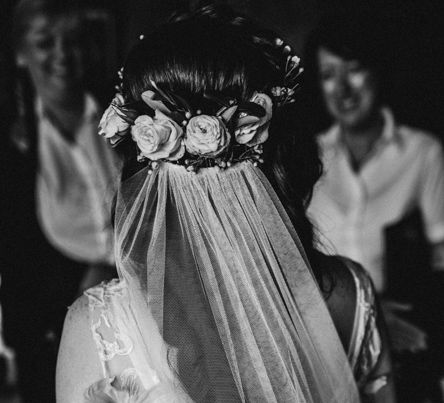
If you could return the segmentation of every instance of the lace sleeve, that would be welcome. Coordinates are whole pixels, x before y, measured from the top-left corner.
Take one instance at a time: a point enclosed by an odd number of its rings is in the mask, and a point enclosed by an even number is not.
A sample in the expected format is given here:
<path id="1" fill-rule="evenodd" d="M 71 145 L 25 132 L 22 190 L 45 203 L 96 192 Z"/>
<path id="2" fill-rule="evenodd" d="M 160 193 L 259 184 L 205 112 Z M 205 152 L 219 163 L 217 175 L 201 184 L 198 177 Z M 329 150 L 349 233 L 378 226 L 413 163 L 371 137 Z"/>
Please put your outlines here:
<path id="1" fill-rule="evenodd" d="M 84 403 L 179 403 L 191 402 L 177 385 L 166 380 L 161 381 L 154 370 L 145 368 L 141 372 L 134 364 L 135 355 L 139 354 L 136 343 L 137 336 L 122 325 L 121 317 L 123 313 L 119 308 L 128 305 L 128 298 L 126 284 L 122 281 L 116 279 L 109 282 L 105 282 L 85 292 L 88 300 L 91 333 L 96 346 L 97 352 L 102 366 L 103 378 L 93 384 L 84 393 Z"/>
<path id="2" fill-rule="evenodd" d="M 110 361 L 119 356 L 123 357 L 129 355 L 133 348 L 133 344 L 129 335 L 116 327 L 112 312 L 109 308 L 109 301 L 113 298 L 118 298 L 123 296 L 124 289 L 121 282 L 116 279 L 109 282 L 104 282 L 97 286 L 86 291 L 85 293 L 88 298 L 91 323 L 92 336 L 95 342 L 100 360 L 102 361 L 104 375 L 109 375 L 109 369 L 106 364 Z"/>
<path id="3" fill-rule="evenodd" d="M 102 368 L 104 378 L 90 386 L 85 393 L 85 402 L 103 403 L 138 402 L 146 401 L 147 392 L 142 384 L 137 370 L 132 367 L 131 360 L 129 356 L 133 349 L 133 342 L 130 336 L 122 329 L 118 328 L 110 306 L 112 300 L 125 298 L 125 287 L 121 281 L 115 279 L 109 282 L 104 282 L 97 286 L 86 291 L 85 294 L 88 298 L 88 304 L 90 313 L 92 337 L 95 343 Z"/>

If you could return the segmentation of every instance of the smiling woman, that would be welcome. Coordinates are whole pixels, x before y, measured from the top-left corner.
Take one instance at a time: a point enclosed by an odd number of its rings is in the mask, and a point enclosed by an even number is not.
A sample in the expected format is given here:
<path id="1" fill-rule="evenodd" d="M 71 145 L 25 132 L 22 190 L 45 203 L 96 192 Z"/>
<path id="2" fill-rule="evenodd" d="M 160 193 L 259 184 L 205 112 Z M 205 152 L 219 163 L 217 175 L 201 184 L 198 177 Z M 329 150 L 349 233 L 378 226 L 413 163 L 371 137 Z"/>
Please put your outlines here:
<path id="1" fill-rule="evenodd" d="M 5 330 L 9 341 L 17 351 L 21 392 L 25 402 L 54 402 L 54 377 L 57 347 L 66 308 L 82 290 L 113 275 L 114 265 L 112 235 L 109 214 L 119 162 L 113 151 L 96 136 L 101 111 L 97 101 L 84 87 L 85 64 L 85 40 L 83 32 L 83 11 L 68 2 L 52 0 L 20 0 L 15 8 L 13 33 L 15 57 L 19 79 L 16 121 L 7 137 L 6 154 L 6 183 L 7 205 L 2 214 L 2 228 L 8 236 L 3 238 L 7 252 L 2 256 L 5 262 L 2 302 L 5 310 Z"/>
<path id="2" fill-rule="evenodd" d="M 321 87 L 323 92 L 326 106 L 330 114 L 344 126 L 353 127 L 362 127 L 377 119 L 378 121 L 378 114 L 377 101 L 378 95 L 377 80 L 372 71 L 357 60 L 346 60 L 335 54 L 323 47 L 318 50 L 318 60 L 319 66 Z"/>
<path id="3" fill-rule="evenodd" d="M 40 15 L 35 18 L 30 24 L 27 32 L 21 44 L 17 57 L 18 65 L 28 67 L 34 82 L 41 88 L 47 85 L 52 86 L 70 87 L 81 82 L 83 69 L 81 46 L 80 45 L 80 37 L 79 22 L 77 16 L 62 16 L 54 21 L 50 16 Z"/>
<path id="4" fill-rule="evenodd" d="M 33 11 L 27 7 L 17 8 L 15 42 L 17 66 L 28 72 L 36 91 L 44 100 L 46 110 L 57 123 L 62 126 L 64 134 L 70 136 L 78 123 L 83 110 L 83 96 L 84 90 L 82 84 L 84 65 L 80 14 L 74 9 L 68 8 L 62 12 L 61 6 L 58 12 L 46 13 L 42 7 L 42 1 L 38 1 L 33 6 L 35 15 L 28 19 L 23 19 L 21 14 L 29 14 Z"/>
<path id="5" fill-rule="evenodd" d="M 418 370 L 421 354 L 437 357 L 436 351 L 442 351 L 442 332 L 437 328 L 442 316 L 431 317 L 429 307 L 438 306 L 438 299 L 430 291 L 434 285 L 425 283 L 426 279 L 434 277 L 435 284 L 438 276 L 427 271 L 431 267 L 442 270 L 444 245 L 444 159 L 440 143 L 427 133 L 397 123 L 384 98 L 387 78 L 386 59 L 388 39 L 381 35 L 379 30 L 384 24 L 372 15 L 349 15 L 336 14 L 327 16 L 309 41 L 308 55 L 313 69 L 317 74 L 317 83 L 327 112 L 334 124 L 317 138 L 322 151 L 325 173 L 315 188 L 309 211 L 323 237 L 323 249 L 329 253 L 339 253 L 357 260 L 369 271 L 378 293 L 385 298 L 383 305 L 386 315 L 394 353 L 400 356 L 398 384 L 399 401 L 422 401 L 426 396 L 432 400 L 438 393 L 438 379 L 442 374 L 438 358 L 430 358 L 425 370 Z M 398 233 L 396 257 L 405 264 L 396 263 L 385 251 L 393 249 L 385 237 L 391 228 L 414 216 L 419 210 L 421 218 L 414 230 L 400 236 L 411 243 L 402 244 Z M 412 264 L 406 256 L 415 257 L 415 253 L 426 257 L 412 270 L 407 270 Z M 419 233 L 424 234 L 425 246 L 423 250 L 410 239 Z M 421 318 L 421 325 L 406 318 L 406 311 Z M 401 265 L 399 272 L 403 274 L 394 281 L 393 270 Z M 397 298 L 412 304 L 402 304 L 389 300 Z M 406 289 L 406 276 L 414 286 Z M 430 248 L 433 256 L 427 256 Z"/>

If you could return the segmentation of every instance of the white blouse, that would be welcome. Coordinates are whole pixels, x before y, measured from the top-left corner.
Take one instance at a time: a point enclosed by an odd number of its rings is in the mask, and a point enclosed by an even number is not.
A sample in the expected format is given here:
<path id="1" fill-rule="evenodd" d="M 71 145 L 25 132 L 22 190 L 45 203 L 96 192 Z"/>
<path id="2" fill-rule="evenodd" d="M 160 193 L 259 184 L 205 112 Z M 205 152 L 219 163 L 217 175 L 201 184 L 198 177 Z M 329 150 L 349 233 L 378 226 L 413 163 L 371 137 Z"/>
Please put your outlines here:
<path id="1" fill-rule="evenodd" d="M 384 127 L 382 135 L 375 145 L 370 157 L 357 173 L 352 169 L 348 152 L 341 139 L 339 128 L 336 124 L 325 134 L 319 137 L 319 141 L 325 172 L 316 185 L 308 212 L 321 236 L 321 247 L 325 253 L 347 256 L 360 263 L 368 270 L 378 292 L 383 293 L 386 287 L 385 256 L 385 244 L 384 231 L 386 227 L 395 224 L 418 207 L 422 214 L 427 238 L 432 243 L 441 242 L 444 238 L 444 159 L 441 146 L 438 141 L 426 133 L 401 125 L 397 125 L 390 110 L 384 108 L 382 112 L 384 120 Z"/>
<path id="2" fill-rule="evenodd" d="M 73 141 L 67 140 L 44 113 L 40 99 L 36 105 L 36 113 L 38 124 L 38 150 L 39 164 L 37 176 L 36 191 L 37 214 L 43 231 L 51 244 L 63 254 L 75 260 L 87 263 L 114 263 L 112 229 L 110 218 L 112 200 L 115 192 L 120 164 L 119 160 L 106 142 L 98 135 L 99 109 L 97 103 L 90 95 L 86 95 L 84 113 Z"/>

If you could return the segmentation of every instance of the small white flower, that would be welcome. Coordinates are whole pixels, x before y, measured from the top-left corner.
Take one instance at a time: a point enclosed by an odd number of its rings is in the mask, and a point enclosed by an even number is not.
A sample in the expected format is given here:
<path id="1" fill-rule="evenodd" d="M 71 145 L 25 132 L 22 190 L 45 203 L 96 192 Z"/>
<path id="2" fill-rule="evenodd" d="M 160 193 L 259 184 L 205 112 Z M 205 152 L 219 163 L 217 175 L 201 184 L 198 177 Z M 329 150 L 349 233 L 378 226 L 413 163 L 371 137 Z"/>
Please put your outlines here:
<path id="1" fill-rule="evenodd" d="M 115 144 L 125 135 L 129 132 L 130 125 L 123 117 L 122 112 L 118 109 L 124 104 L 124 100 L 121 94 L 117 94 L 113 100 L 110 105 L 105 111 L 100 121 L 99 126 L 99 135 L 103 136 L 110 141 L 111 144 Z"/>
<path id="2" fill-rule="evenodd" d="M 283 45 L 284 42 L 283 41 L 281 38 L 275 38 L 275 45 L 279 47 Z"/>
<path id="3" fill-rule="evenodd" d="M 291 61 L 294 66 L 294 67 L 300 64 L 301 59 L 296 55 L 294 55 L 291 57 Z"/>

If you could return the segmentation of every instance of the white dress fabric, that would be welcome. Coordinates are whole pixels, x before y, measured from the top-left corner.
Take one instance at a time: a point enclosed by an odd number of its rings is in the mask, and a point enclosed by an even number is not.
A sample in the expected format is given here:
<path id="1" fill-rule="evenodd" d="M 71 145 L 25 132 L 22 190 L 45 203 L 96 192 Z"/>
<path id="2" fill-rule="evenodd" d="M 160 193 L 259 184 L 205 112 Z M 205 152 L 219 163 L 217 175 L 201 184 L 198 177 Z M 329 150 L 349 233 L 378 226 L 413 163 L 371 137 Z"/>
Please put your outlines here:
<path id="1" fill-rule="evenodd" d="M 52 123 L 43 111 L 41 101 L 37 100 L 38 135 L 38 150 L 39 164 L 37 178 L 37 215 L 44 233 L 53 246 L 65 255 L 77 261 L 88 263 L 114 263 L 112 226 L 110 220 L 112 199 L 117 187 L 119 164 L 118 159 L 112 149 L 97 135 L 100 116 L 97 102 L 89 95 L 85 95 L 84 114 L 72 141 L 67 140 Z"/>
<path id="2" fill-rule="evenodd" d="M 384 119 L 384 128 L 369 157 L 357 173 L 352 168 L 348 152 L 341 139 L 339 126 L 335 125 L 324 134 L 318 136 L 324 167 L 324 174 L 315 186 L 308 213 L 319 232 L 323 251 L 328 254 L 347 256 L 363 265 L 369 272 L 379 294 L 386 290 L 386 280 L 384 268 L 385 255 L 384 231 L 386 227 L 396 223 L 417 208 L 421 210 L 427 237 L 431 243 L 444 241 L 444 160 L 441 144 L 431 136 L 418 130 L 396 124 L 389 109 L 385 108 L 381 111 Z"/>
<path id="3" fill-rule="evenodd" d="M 170 402 L 177 398 L 177 393 L 186 401 L 186 396 L 177 388 L 173 395 L 168 395 L 168 388 L 162 389 L 154 372 L 147 371 L 144 376 L 133 366 L 130 356 L 134 354 L 134 341 L 131 336 L 130 329 L 120 328 L 115 320 L 115 315 L 119 310 L 128 309 L 128 295 L 127 284 L 121 280 L 115 279 L 109 282 L 105 282 L 85 292 L 89 302 L 91 325 L 91 333 L 96 345 L 103 372 L 103 378 L 88 389 L 85 393 L 85 401 L 98 403 L 163 401 Z M 348 358 L 360 390 L 364 394 L 373 394 L 387 383 L 387 376 L 372 378 L 372 372 L 377 364 L 380 357 L 382 346 L 380 333 L 376 324 L 377 318 L 377 313 L 374 290 L 370 279 L 364 270 L 351 261 L 343 259 L 352 274 L 356 289 L 356 305 L 352 335 L 348 352 Z M 142 385 L 148 384 L 147 389 Z"/>
<path id="4" fill-rule="evenodd" d="M 123 183 L 118 195 L 115 220 L 116 232 L 116 256 L 120 280 L 89 291 L 93 333 L 103 364 L 104 379 L 86 391 L 85 401 L 102 401 L 94 397 L 106 390 L 107 395 L 126 392 L 125 399 L 108 401 L 149 402 L 177 401 L 184 402 L 337 402 L 343 403 L 360 401 L 352 371 L 320 291 L 309 267 L 299 240 L 284 209 L 262 172 L 247 161 L 223 171 L 216 168 L 206 168 L 196 174 L 188 173 L 184 167 L 164 162 L 149 176 L 147 167 Z"/>

